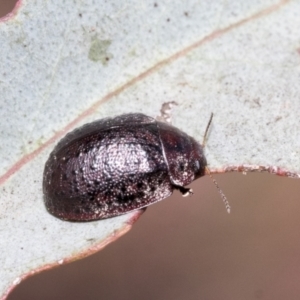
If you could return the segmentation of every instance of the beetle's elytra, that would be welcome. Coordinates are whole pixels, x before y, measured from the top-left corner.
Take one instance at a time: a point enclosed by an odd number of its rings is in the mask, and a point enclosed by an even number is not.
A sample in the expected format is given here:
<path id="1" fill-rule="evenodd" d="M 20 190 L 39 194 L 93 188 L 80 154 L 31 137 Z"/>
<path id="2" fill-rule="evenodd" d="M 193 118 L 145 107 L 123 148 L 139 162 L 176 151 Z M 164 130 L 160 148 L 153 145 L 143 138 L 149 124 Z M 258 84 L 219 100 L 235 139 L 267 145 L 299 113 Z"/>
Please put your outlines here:
<path id="1" fill-rule="evenodd" d="M 134 113 L 100 120 L 87 124 L 67 134 L 57 145 L 52 152 L 45 166 L 43 182 L 43 188 L 45 204 L 49 212 L 59 218 L 72 221 L 88 221 L 108 218 L 116 216 L 144 207 L 161 200 L 171 195 L 174 189 L 178 189 L 183 195 L 190 194 L 190 189 L 184 187 L 205 174 L 206 162 L 202 147 L 196 140 L 178 129 L 172 126 L 139 113 Z"/>

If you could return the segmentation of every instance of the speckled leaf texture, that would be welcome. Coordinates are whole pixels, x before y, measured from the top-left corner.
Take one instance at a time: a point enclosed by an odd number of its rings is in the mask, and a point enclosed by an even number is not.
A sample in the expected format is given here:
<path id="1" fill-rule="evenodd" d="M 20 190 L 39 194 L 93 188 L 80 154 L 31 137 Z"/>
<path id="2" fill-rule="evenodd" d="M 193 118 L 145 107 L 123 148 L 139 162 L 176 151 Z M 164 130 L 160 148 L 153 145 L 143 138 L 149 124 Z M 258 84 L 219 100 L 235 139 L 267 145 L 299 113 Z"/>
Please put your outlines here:
<path id="1" fill-rule="evenodd" d="M 37 272 L 93 253 L 126 232 L 140 215 L 139 211 L 107 220 L 87 223 L 74 223 L 62 221 L 48 214 L 43 203 L 42 176 L 45 162 L 55 144 L 67 132 L 84 123 L 101 118 L 131 112 L 142 112 L 153 117 L 159 116 L 162 103 L 175 100 L 178 104 L 172 111 L 172 123 L 201 142 L 210 113 L 214 112 L 214 119 L 205 151 L 210 168 L 213 172 L 240 171 L 267 171 L 280 175 L 300 177 L 300 127 L 299 123 L 300 105 L 300 56 L 299 19 L 300 1 L 259 1 L 195 1 L 127 1 L 75 0 L 69 3 L 64 1 L 24 0 L 18 2 L 13 12 L 0 21 L 0 250 L 0 296 L 2 300 L 24 278 Z"/>

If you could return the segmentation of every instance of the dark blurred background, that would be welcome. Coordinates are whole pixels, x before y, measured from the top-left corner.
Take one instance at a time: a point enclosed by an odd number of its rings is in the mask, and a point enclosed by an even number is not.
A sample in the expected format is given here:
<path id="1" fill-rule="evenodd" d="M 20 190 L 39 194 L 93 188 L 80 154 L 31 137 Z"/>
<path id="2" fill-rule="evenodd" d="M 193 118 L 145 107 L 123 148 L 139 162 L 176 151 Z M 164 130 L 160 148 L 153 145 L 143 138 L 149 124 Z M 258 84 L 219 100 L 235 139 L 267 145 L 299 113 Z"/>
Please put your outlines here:
<path id="1" fill-rule="evenodd" d="M 141 299 L 175 300 L 203 299 L 211 300 L 274 299 L 300 300 L 300 182 L 296 180 L 257 173 L 248 175 L 236 174 L 228 174 L 215 176 L 231 204 L 232 213 L 228 215 L 218 192 L 209 178 L 200 179 L 192 185 L 195 193 L 192 198 L 183 198 L 177 193 L 172 197 L 148 208 L 146 212 L 133 227 L 131 231 L 98 253 L 87 258 L 34 276 L 21 283 L 9 296 L 8 300 L 62 299 L 66 300 L 83 299 L 87 300 L 94 299 L 124 300 Z M 15 0 L 0 0 L 0 16 L 6 15 L 13 8 Z"/>

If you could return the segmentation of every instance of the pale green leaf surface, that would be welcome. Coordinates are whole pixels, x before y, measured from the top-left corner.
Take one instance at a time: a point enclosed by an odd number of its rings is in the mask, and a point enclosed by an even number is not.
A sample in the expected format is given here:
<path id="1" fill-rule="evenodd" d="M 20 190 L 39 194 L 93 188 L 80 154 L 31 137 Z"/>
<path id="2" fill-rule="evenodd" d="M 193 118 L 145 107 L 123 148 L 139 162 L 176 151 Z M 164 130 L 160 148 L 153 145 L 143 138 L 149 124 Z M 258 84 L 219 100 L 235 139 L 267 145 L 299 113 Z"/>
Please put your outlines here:
<path id="1" fill-rule="evenodd" d="M 96 251 L 128 230 L 139 212 L 103 221 L 87 223 L 73 223 L 61 221 L 48 214 L 43 204 L 42 179 L 44 164 L 55 143 L 68 131 L 84 123 L 100 118 L 128 112 L 140 112 L 157 117 L 164 102 L 175 101 L 179 104 L 172 110 L 172 123 L 201 141 L 210 112 L 215 114 L 206 149 L 209 166 L 214 172 L 238 169 L 243 170 L 264 169 L 280 174 L 298 176 L 300 172 L 299 102 L 300 88 L 300 42 L 299 38 L 300 18 L 296 12 L 300 12 L 300 1 L 213 1 L 160 1 L 156 3 L 152 1 L 73 1 L 70 6 L 58 1 L 19 1 L 13 13 L 0 21 L 0 192 L 0 247 L 1 251 L 0 292 L 3 298 L 21 279 L 35 272 Z"/>

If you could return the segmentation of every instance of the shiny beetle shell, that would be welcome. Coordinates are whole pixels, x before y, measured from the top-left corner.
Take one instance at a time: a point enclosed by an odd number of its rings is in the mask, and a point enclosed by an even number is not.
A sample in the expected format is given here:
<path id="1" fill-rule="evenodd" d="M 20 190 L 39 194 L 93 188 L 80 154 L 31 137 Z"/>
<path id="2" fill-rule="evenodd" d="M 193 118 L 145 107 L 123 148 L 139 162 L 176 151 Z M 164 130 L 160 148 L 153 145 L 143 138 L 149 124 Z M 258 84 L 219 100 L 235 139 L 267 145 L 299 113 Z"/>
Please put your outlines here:
<path id="1" fill-rule="evenodd" d="M 50 213 L 61 219 L 73 221 L 89 221 L 109 218 L 142 208 L 161 200 L 171 195 L 174 189 L 178 189 L 183 195 L 187 194 L 191 191 L 183 186 L 190 184 L 194 180 L 204 175 L 207 163 L 203 153 L 202 146 L 194 139 L 171 125 L 159 122 L 152 118 L 139 113 L 134 113 L 100 120 L 87 124 L 67 134 L 57 145 L 52 152 L 45 166 L 43 181 L 44 198 L 46 207 Z"/>

